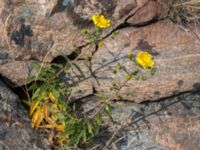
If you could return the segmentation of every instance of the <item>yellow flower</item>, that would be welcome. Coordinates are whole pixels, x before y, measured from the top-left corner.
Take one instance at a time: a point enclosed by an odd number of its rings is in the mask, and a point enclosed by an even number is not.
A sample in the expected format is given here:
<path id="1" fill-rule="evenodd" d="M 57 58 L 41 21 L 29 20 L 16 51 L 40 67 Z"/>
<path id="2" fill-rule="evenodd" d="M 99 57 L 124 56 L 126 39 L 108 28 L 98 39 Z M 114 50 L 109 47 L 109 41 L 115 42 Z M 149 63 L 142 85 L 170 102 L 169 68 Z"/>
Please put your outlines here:
<path id="1" fill-rule="evenodd" d="M 107 19 L 102 15 L 98 13 L 92 16 L 93 23 L 94 23 L 96 27 L 101 28 L 106 28 L 110 26 L 110 20 Z"/>
<path id="2" fill-rule="evenodd" d="M 152 59 L 152 55 L 147 52 L 139 52 L 136 57 L 136 61 L 139 65 L 145 69 L 149 67 L 150 68 L 154 68 L 154 61 Z"/>

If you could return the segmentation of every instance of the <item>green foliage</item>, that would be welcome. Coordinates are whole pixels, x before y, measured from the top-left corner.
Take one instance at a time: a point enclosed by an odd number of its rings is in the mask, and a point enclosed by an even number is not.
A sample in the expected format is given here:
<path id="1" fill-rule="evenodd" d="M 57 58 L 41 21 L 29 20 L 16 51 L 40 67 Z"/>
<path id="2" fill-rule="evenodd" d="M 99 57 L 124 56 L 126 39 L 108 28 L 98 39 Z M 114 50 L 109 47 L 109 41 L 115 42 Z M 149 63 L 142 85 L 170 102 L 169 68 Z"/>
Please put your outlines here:
<path id="1" fill-rule="evenodd" d="M 29 92 L 33 93 L 29 101 L 31 121 L 32 127 L 37 129 L 40 128 L 46 128 L 51 132 L 56 131 L 56 143 L 63 147 L 66 145 L 72 149 L 76 148 L 79 144 L 86 144 L 93 136 L 98 134 L 101 125 L 103 121 L 102 120 L 101 114 L 104 110 L 111 117 L 111 107 L 107 104 L 108 102 L 104 100 L 102 111 L 96 113 L 94 112 L 95 115 L 89 116 L 85 114 L 77 115 L 79 110 L 74 107 L 75 105 L 72 106 L 69 102 L 69 98 L 71 93 L 71 87 L 67 84 L 64 83 L 67 82 L 63 80 L 55 70 L 55 66 L 58 68 L 63 69 L 63 71 L 70 73 L 70 70 L 75 69 L 79 72 L 82 77 L 85 77 L 83 72 L 80 67 L 76 64 L 71 63 L 66 65 L 64 70 L 61 66 L 54 65 L 51 67 L 45 68 L 41 68 L 35 64 L 34 66 L 36 70 L 40 71 L 36 77 L 30 77 L 28 82 L 33 82 L 29 88 Z M 103 99 L 107 99 L 108 98 L 102 97 Z"/>
<path id="2" fill-rule="evenodd" d="M 39 66 L 35 64 L 32 64 L 36 71 L 37 71 L 37 75 L 29 78 L 27 82 L 32 84 L 29 87 L 27 92 L 31 93 L 30 98 L 26 102 L 27 105 L 29 105 L 30 109 L 31 126 L 36 129 L 43 129 L 50 134 L 53 135 L 51 141 L 62 147 L 66 149 L 76 149 L 78 146 L 87 144 L 91 141 L 93 137 L 99 134 L 103 121 L 102 115 L 105 114 L 112 120 L 112 109 L 111 104 L 112 100 L 119 100 L 124 98 L 120 93 L 120 90 L 126 85 L 128 81 L 134 78 L 138 80 L 139 79 L 145 80 L 148 79 L 144 76 L 142 71 L 135 62 L 133 53 L 129 52 L 127 55 L 128 59 L 132 65 L 131 68 L 123 65 L 123 63 L 118 63 L 116 67 L 113 72 L 116 76 L 120 74 L 120 76 L 124 74 L 124 79 L 117 78 L 112 82 L 110 90 L 110 95 L 100 92 L 96 94 L 101 100 L 97 106 L 90 111 L 84 112 L 80 111 L 80 107 L 76 108 L 76 102 L 72 103 L 71 98 L 73 95 L 72 89 L 76 84 L 77 78 L 83 80 L 87 78 L 85 74 L 80 67 L 76 61 L 80 54 L 78 48 L 75 48 L 75 52 L 77 52 L 77 57 L 75 60 L 71 61 L 66 58 L 66 65 L 53 64 L 48 67 Z M 86 37 L 86 43 L 90 45 L 95 45 L 96 48 L 92 54 L 97 51 L 97 47 L 103 46 L 103 43 L 100 38 L 101 34 L 101 29 L 96 27 L 94 31 L 89 31 L 83 28 L 82 32 Z M 86 62 L 91 61 L 92 55 L 86 55 Z M 153 67 L 150 71 L 150 75 L 154 74 L 156 70 Z M 112 34 L 111 38 L 117 35 L 117 31 Z M 64 74 L 70 78 L 65 78 L 60 74 Z"/>

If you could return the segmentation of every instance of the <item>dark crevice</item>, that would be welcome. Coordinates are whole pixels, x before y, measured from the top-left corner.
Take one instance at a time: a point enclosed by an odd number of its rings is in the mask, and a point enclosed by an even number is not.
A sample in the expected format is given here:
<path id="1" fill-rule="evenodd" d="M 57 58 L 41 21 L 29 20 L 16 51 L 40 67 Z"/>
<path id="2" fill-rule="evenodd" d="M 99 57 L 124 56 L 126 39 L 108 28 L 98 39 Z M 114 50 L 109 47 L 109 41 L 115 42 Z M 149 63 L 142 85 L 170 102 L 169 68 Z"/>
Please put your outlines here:
<path id="1" fill-rule="evenodd" d="M 185 94 L 200 94 L 200 92 L 196 91 L 183 91 L 185 92 L 180 92 L 176 94 L 174 94 L 170 96 L 168 96 L 161 98 L 158 99 L 153 101 L 151 100 L 147 100 L 140 103 L 141 104 L 148 104 L 146 105 L 153 103 L 157 102 L 156 103 L 158 102 L 159 103 L 166 100 L 176 98 L 174 97 L 178 97 Z"/>
<path id="2" fill-rule="evenodd" d="M 148 21 L 135 24 L 131 24 L 127 22 L 128 19 L 132 17 L 141 9 L 145 6 L 144 4 L 144 6 L 135 11 L 134 13 L 126 18 L 124 22 L 119 25 L 115 28 L 109 33 L 100 39 L 98 40 L 100 41 L 104 40 L 110 36 L 113 33 L 119 30 L 121 30 L 125 28 L 129 28 L 133 27 L 136 28 L 140 28 L 148 26 L 156 23 L 159 21 L 166 19 L 167 18 L 160 18 L 157 16 Z M 61 56 L 61 55 L 56 57 L 52 60 L 51 64 L 60 64 L 64 66 L 65 66 L 68 61 L 68 60 L 72 61 L 77 59 L 81 53 L 82 49 L 90 44 L 91 43 L 85 43 L 75 48 L 75 50 L 69 55 L 65 56 Z M 17 85 L 16 84 L 1 75 L 0 78 L 1 79 L 2 79 L 9 88 L 13 89 L 13 90 L 19 97 L 23 98 L 27 96 L 24 92 L 25 86 L 29 86 L 28 85 L 16 86 Z M 91 71 L 92 65 L 91 63 L 89 67 L 90 68 L 91 76 L 91 78 L 92 76 L 95 80 L 96 78 L 92 70 Z M 97 91 L 94 85 L 93 86 L 93 96 Z M 94 52 L 93 55 L 98 51 L 99 47 L 98 48 L 97 44 Z M 12 87 L 14 87 L 15 85 L 15 88 Z M 29 84 L 31 84 L 30 82 Z"/>
<path id="3" fill-rule="evenodd" d="M 0 75 L 0 79 L 7 87 L 11 89 L 15 86 L 17 85 L 12 81 L 7 78 L 1 74 Z"/>

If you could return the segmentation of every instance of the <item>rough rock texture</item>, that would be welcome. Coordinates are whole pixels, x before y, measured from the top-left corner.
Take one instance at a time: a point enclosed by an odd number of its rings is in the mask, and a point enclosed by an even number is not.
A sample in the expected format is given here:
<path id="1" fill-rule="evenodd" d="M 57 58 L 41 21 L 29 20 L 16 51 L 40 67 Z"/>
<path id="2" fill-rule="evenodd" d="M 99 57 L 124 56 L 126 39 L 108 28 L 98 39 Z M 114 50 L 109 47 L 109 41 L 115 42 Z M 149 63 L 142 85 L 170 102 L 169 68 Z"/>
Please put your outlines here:
<path id="1" fill-rule="evenodd" d="M 127 18 L 127 22 L 130 24 L 138 24 L 149 21 L 153 19 L 158 18 L 161 14 L 159 4 L 155 1 L 150 1 L 147 3 L 148 2 L 140 4 L 142 8 L 142 9 L 139 10 L 136 14 L 131 17 L 130 16 L 128 20 Z"/>
<path id="2" fill-rule="evenodd" d="M 139 3 L 134 0 L 128 1 L 116 0 L 106 1 L 108 0 L 97 1 L 81 0 L 83 1 L 75 0 L 66 0 L 63 4 L 61 0 L 59 1 L 55 0 L 23 1 L 25 0 L 12 1 L 2 0 L 0 10 L 1 17 L 0 22 L 0 30 L 2 34 L 0 36 L 0 65 L 1 63 L 0 73 L 11 80 L 16 81 L 17 85 L 25 84 L 18 75 L 14 77 L 11 75 L 9 70 L 12 70 L 12 74 L 17 74 L 19 71 L 18 67 L 20 68 L 20 72 L 23 72 L 23 78 L 29 76 L 27 69 L 29 66 L 29 62 L 33 60 L 39 63 L 43 61 L 50 62 L 57 56 L 62 55 L 68 55 L 72 53 L 74 49 L 74 45 L 79 46 L 84 44 L 84 38 L 81 32 L 81 28 L 93 28 L 91 20 L 91 16 L 97 12 L 102 13 L 111 19 L 112 27 L 104 32 L 105 34 L 112 30 L 113 28 L 122 23 L 127 16 L 147 2 L 139 1 Z"/>
<path id="3" fill-rule="evenodd" d="M 175 97 L 164 99 L 158 102 L 148 102 L 141 104 L 135 104 L 126 102 L 122 103 L 113 103 L 113 118 L 115 123 L 108 122 L 108 129 L 103 131 L 101 136 L 94 141 L 101 145 L 100 149 L 110 142 L 107 146 L 108 149 L 117 150 L 200 150 L 200 119 L 199 121 L 200 113 L 200 93 L 186 93 Z M 98 98 L 93 97 L 91 98 L 87 98 L 84 102 L 84 107 L 86 110 L 94 105 Z"/>
<path id="4" fill-rule="evenodd" d="M 118 74 L 113 74 L 113 70 L 117 69 L 117 65 L 120 61 L 124 66 L 129 66 L 128 72 L 131 72 L 134 67 L 128 59 L 126 54 L 131 50 L 135 55 L 140 51 L 147 51 L 153 55 L 154 55 L 155 66 L 157 70 L 156 74 L 145 81 L 138 80 L 138 81 L 133 80 L 129 81 L 127 87 L 122 89 L 122 93 L 126 93 L 125 99 L 132 100 L 137 102 L 141 102 L 145 100 L 155 100 L 182 92 L 194 90 L 199 90 L 200 76 L 199 69 L 200 71 L 200 41 L 195 36 L 188 32 L 182 30 L 172 23 L 168 21 L 162 21 L 144 28 L 140 29 L 129 28 L 121 30 L 119 34 L 113 39 L 108 38 L 104 43 L 104 47 L 100 48 L 94 56 L 92 61 L 93 65 L 93 71 L 98 81 L 98 85 L 94 80 L 97 90 L 109 91 L 109 89 L 111 86 L 111 81 L 116 78 Z M 119 77 L 122 81 L 125 77 L 125 76 L 122 72 Z"/>
<path id="5" fill-rule="evenodd" d="M 45 149 L 45 145 L 42 138 L 30 128 L 30 123 L 25 122 L 25 121 L 17 115 L 23 110 L 20 110 L 18 106 L 19 100 L 17 96 L 10 90 L 0 81 L 0 132 L 0 149 L 3 150 L 28 150 L 26 149 L 35 150 L 41 150 Z"/>
<path id="6" fill-rule="evenodd" d="M 84 45 L 84 37 L 80 30 L 83 28 L 93 28 L 91 17 L 94 13 L 98 12 L 103 14 L 107 17 L 111 19 L 112 27 L 104 31 L 103 35 L 106 35 L 116 27 L 122 24 L 126 21 L 129 25 L 137 25 L 146 22 L 153 23 L 161 14 L 158 3 L 153 0 L 103 0 L 99 1 L 91 0 L 67 0 L 63 1 L 51 0 L 40 0 L 36 1 L 28 0 L 27 1 L 21 0 L 12 1 L 2 0 L 0 3 L 0 61 L 0 73 L 15 84 L 11 86 L 19 86 L 25 84 L 26 78 L 35 72 L 31 67 L 30 62 L 34 61 L 40 64 L 43 60 L 47 63 L 51 62 L 54 58 L 60 55 L 68 56 L 73 53 L 74 45 Z M 83 68 L 88 75 L 98 78 L 87 79 L 87 81 L 76 87 L 75 91 L 85 90 L 78 95 L 85 96 L 93 93 L 93 86 L 98 91 L 103 90 L 107 92 L 110 87 L 111 81 L 116 76 L 111 73 L 119 61 L 117 60 L 111 64 L 106 63 L 113 61 L 113 57 L 118 58 L 124 57 L 119 60 L 130 67 L 125 56 L 128 51 L 134 50 L 135 53 L 141 50 L 146 50 L 157 56 L 155 58 L 157 71 L 155 76 L 151 79 L 146 81 L 134 81 L 129 82 L 128 87 L 123 89 L 126 93 L 126 99 L 139 102 L 149 100 L 154 100 L 182 92 L 186 91 L 190 91 L 194 89 L 199 89 L 199 66 L 200 40 L 190 32 L 185 32 L 169 21 L 167 20 L 162 22 L 146 25 L 142 28 L 138 28 L 124 27 L 114 39 L 108 38 L 104 39 L 104 46 L 97 51 L 92 60 L 94 64 L 92 68 L 93 73 L 89 72 L 87 67 Z M 200 28 L 195 29 L 191 27 L 198 35 Z M 90 47 L 86 47 L 82 50 L 90 51 Z M 120 78 L 124 79 L 123 74 Z M 100 86 L 96 83 L 100 82 Z M 106 65 L 103 67 L 99 66 Z"/>
<path id="7" fill-rule="evenodd" d="M 56 0 L 22 1 L 12 2 L 4 0 L 1 3 L 1 29 L 4 34 L 1 35 L 2 37 L 0 42 L 2 49 L 12 49 L 6 53 L 8 53 L 16 60 L 28 60 L 35 59 L 39 61 L 42 61 L 49 50 L 49 55 L 46 59 L 47 62 L 51 61 L 55 56 L 63 54 L 67 55 L 71 54 L 74 45 L 78 46 L 83 44 L 83 36 L 81 32 L 81 28 L 92 28 L 91 16 L 97 12 L 101 13 L 106 14 L 112 19 L 113 24 L 120 19 L 119 14 L 123 17 L 127 16 L 127 13 L 137 6 L 134 0 L 123 3 L 123 5 L 119 5 L 123 2 L 113 0 L 109 1 L 103 0 L 101 2 L 85 0 L 81 1 L 75 0 L 70 2 L 65 6 L 61 3 Z M 9 43 L 6 43 L 5 35 L 8 35 L 7 39 Z M 7 45 L 11 43 L 10 47 Z"/>

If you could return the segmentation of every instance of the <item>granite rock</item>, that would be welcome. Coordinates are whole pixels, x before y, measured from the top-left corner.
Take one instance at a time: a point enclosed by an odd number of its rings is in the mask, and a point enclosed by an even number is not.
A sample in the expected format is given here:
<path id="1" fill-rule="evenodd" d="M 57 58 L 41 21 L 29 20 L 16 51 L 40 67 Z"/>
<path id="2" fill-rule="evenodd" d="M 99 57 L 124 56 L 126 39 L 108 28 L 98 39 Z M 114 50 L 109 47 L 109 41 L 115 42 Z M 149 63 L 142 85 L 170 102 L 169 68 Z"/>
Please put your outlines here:
<path id="1" fill-rule="evenodd" d="M 34 150 L 42 150 L 48 148 L 44 142 L 41 136 L 40 136 L 34 131 L 33 130 L 30 125 L 30 122 L 28 122 L 18 115 L 20 114 L 24 114 L 24 110 L 20 108 L 19 107 L 20 100 L 19 100 L 18 96 L 17 96 L 7 87 L 5 85 L 1 80 L 0 83 L 0 123 L 1 121 L 0 128 L 0 149 L 3 150 L 25 150 L 29 149 Z"/>
<path id="2" fill-rule="evenodd" d="M 103 91 L 109 93 L 111 85 L 113 80 L 119 79 L 123 82 L 125 79 L 125 73 L 114 74 L 113 72 L 115 71 L 119 63 L 127 67 L 127 71 L 130 72 L 134 69 L 135 65 L 132 65 L 127 56 L 128 52 L 132 52 L 134 56 L 141 51 L 146 51 L 152 54 L 154 57 L 156 72 L 152 77 L 148 76 L 146 72 L 143 74 L 148 77 L 146 81 L 141 80 L 137 80 L 131 79 L 127 84 L 127 86 L 122 89 L 121 92 L 125 99 L 137 102 L 156 100 L 161 98 L 166 97 L 177 94 L 183 92 L 195 90 L 199 90 L 200 73 L 198 73 L 200 69 L 199 61 L 200 53 L 200 43 L 199 39 L 190 32 L 184 31 L 169 21 L 165 20 L 141 29 L 132 28 L 128 28 L 121 30 L 117 36 L 113 39 L 109 38 L 104 41 L 104 46 L 100 48 L 95 54 L 92 60 L 93 68 L 92 68 L 95 75 L 95 79 L 97 79 L 92 81 L 97 91 Z M 200 33 L 199 27 L 195 32 Z"/>

